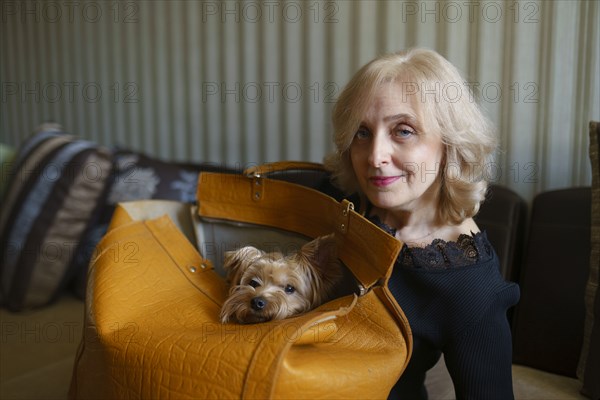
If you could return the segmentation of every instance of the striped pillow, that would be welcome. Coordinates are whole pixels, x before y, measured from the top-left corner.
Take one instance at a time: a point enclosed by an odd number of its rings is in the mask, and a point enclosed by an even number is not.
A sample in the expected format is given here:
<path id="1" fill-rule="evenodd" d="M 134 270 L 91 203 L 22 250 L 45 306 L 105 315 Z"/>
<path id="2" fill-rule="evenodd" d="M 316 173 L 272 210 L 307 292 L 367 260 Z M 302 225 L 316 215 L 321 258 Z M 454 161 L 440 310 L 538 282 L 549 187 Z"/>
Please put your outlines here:
<path id="1" fill-rule="evenodd" d="M 87 141 L 80 140 L 57 129 L 53 128 L 40 131 L 23 144 L 12 166 L 9 184 L 3 200 L 0 215 L 0 252 L 2 259 L 0 270 L 0 302 L 15 311 L 44 305 L 53 300 L 56 296 L 72 279 L 83 237 L 94 224 L 94 216 L 103 203 L 112 168 L 111 151 Z"/>

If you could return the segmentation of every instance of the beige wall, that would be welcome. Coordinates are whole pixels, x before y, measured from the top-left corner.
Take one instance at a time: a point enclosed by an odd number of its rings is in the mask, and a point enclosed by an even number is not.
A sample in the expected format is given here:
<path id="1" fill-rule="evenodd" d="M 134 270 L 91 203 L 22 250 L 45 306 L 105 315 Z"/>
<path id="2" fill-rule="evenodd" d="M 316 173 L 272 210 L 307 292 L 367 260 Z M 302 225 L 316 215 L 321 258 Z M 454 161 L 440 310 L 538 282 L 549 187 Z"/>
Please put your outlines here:
<path id="1" fill-rule="evenodd" d="M 595 1 L 570 0 L 474 1 L 268 1 L 264 2 L 160 1 L 3 1 L 0 20 L 1 141 L 17 145 L 43 120 L 58 120 L 72 133 L 108 145 L 119 144 L 167 159 L 214 162 L 237 166 L 283 159 L 320 160 L 331 148 L 329 115 L 333 101 L 354 70 L 378 54 L 414 46 L 435 48 L 461 69 L 466 79 L 477 89 L 483 106 L 497 126 L 503 147 L 496 165 L 490 167 L 490 177 L 517 190 L 528 199 L 541 190 L 590 184 L 587 120 L 600 119 L 599 4 Z"/>

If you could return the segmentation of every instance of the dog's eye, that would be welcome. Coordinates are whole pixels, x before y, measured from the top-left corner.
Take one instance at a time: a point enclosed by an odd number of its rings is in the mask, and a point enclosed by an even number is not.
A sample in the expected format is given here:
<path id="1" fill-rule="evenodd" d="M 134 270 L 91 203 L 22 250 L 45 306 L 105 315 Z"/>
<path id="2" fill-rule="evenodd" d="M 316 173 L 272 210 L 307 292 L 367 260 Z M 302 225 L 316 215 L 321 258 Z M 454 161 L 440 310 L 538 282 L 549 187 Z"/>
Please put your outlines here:
<path id="1" fill-rule="evenodd" d="M 285 293 L 290 294 L 294 293 L 295 292 L 295 288 L 294 287 L 290 285 L 286 285 L 284 289 Z"/>
<path id="2" fill-rule="evenodd" d="M 257 280 L 253 279 L 247 284 L 250 286 L 254 288 L 256 288 L 260 286 L 260 284 Z"/>

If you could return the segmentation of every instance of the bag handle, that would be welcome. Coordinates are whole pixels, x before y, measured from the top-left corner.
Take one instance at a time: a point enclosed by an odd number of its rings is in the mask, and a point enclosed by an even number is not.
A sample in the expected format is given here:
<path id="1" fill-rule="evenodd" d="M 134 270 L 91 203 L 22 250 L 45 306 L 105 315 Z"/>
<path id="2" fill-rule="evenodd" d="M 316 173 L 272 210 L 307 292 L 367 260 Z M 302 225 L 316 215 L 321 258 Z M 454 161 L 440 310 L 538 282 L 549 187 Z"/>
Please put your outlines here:
<path id="1" fill-rule="evenodd" d="M 244 170 L 243 174 L 247 176 L 260 177 L 276 172 L 298 170 L 307 170 L 326 171 L 323 164 L 311 162 L 299 161 L 277 161 L 279 162 L 267 163 L 250 167 Z"/>
<path id="2" fill-rule="evenodd" d="M 198 216 L 268 226 L 299 233 L 312 238 L 337 232 L 340 258 L 351 271 L 366 292 L 376 285 L 385 283 L 391 275 L 393 265 L 400 251 L 402 243 L 373 224 L 355 211 L 352 203 L 346 200 L 340 202 L 316 190 L 300 185 L 259 176 L 248 176 L 229 174 L 201 172 L 197 192 Z"/>

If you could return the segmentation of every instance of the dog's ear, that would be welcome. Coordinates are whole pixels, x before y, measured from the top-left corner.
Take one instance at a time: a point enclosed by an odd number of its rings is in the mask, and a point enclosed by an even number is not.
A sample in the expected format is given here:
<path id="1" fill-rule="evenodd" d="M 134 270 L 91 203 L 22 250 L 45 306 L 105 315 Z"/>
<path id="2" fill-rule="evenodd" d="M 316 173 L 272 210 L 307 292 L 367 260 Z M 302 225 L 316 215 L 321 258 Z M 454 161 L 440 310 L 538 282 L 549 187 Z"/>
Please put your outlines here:
<path id="1" fill-rule="evenodd" d="M 331 288 L 335 283 L 341 279 L 342 275 L 341 263 L 338 259 L 338 250 L 335 235 L 331 234 L 319 237 L 305 244 L 301 249 L 299 254 L 311 264 L 315 268 L 317 273 L 323 284 L 327 288 Z"/>
<path id="2" fill-rule="evenodd" d="M 252 246 L 247 246 L 237 250 L 225 252 L 224 263 L 223 267 L 227 273 L 227 278 L 232 284 L 237 285 L 240 283 L 243 273 L 255 259 L 264 255 L 264 252 Z"/>

